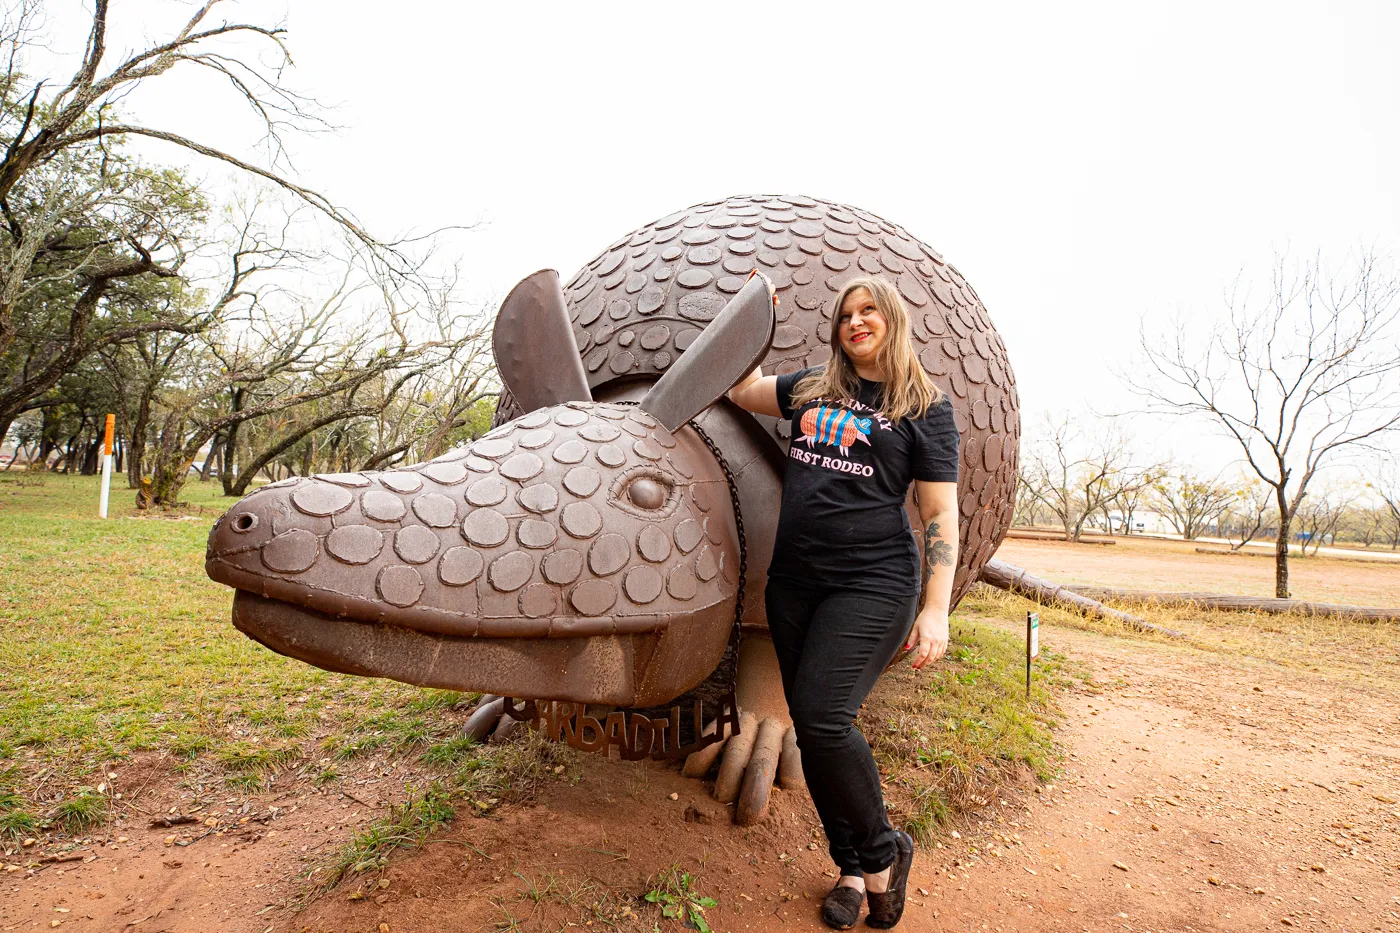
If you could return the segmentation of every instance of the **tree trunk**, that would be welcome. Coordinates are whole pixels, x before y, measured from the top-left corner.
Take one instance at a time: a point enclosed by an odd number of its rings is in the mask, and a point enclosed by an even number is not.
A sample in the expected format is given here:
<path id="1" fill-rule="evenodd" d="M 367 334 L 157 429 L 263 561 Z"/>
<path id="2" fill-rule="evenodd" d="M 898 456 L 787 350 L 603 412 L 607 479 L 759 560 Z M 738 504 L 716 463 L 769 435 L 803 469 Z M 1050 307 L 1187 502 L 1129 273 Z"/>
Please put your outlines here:
<path id="1" fill-rule="evenodd" d="M 81 473 L 85 476 L 97 475 L 100 470 L 100 453 L 102 449 L 102 438 L 96 438 L 87 445 L 84 455 Z"/>
<path id="2" fill-rule="evenodd" d="M 1287 512 L 1286 506 L 1281 506 L 1279 527 L 1276 539 L 1275 557 L 1276 569 L 1276 576 L 1275 597 L 1281 599 L 1290 598 L 1289 587 L 1288 546 L 1293 516 Z"/>
<path id="3" fill-rule="evenodd" d="M 177 507 L 179 497 L 198 452 L 215 433 L 215 429 L 196 429 L 193 435 L 186 436 L 186 420 L 180 412 L 171 412 L 166 417 L 157 435 L 158 443 L 152 459 L 149 482 L 151 504 L 163 508 Z"/>
<path id="4" fill-rule="evenodd" d="M 200 472 L 200 483 L 206 483 L 210 481 L 216 454 L 220 446 L 220 437 L 216 435 L 210 442 L 208 452 Z"/>
<path id="5" fill-rule="evenodd" d="M 79 470 L 78 456 L 81 446 L 79 439 L 79 434 L 75 433 L 67 441 L 64 459 L 64 467 L 63 471 L 65 475 L 72 475 Z M 80 424 L 80 431 L 84 426 Z"/>
<path id="6" fill-rule="evenodd" d="M 193 458 L 179 458 L 177 463 L 158 463 L 153 470 L 150 480 L 152 504 L 165 508 L 176 507 Z"/>
<path id="7" fill-rule="evenodd" d="M 149 386 L 142 393 L 130 434 L 130 445 L 127 457 L 128 488 L 139 489 L 144 466 L 146 440 L 149 429 L 153 388 Z"/>
<path id="8" fill-rule="evenodd" d="M 149 488 L 153 505 L 165 508 L 172 508 L 178 505 L 179 496 L 187 479 L 195 457 L 204 443 L 195 439 L 181 447 L 177 441 L 173 443 L 163 439 L 152 464 Z"/>
<path id="9" fill-rule="evenodd" d="M 225 428 L 222 435 L 223 441 L 223 451 L 220 466 L 220 479 L 224 496 L 241 495 L 234 491 L 235 471 L 237 456 L 237 444 L 242 422 L 234 421 Z M 244 396 L 244 390 L 236 387 L 231 394 L 231 411 L 236 413 L 242 410 L 242 403 Z"/>
<path id="10" fill-rule="evenodd" d="M 224 496 L 233 496 L 238 495 L 235 491 L 236 445 L 240 424 L 236 423 L 229 426 L 223 436 L 219 476 Z"/>

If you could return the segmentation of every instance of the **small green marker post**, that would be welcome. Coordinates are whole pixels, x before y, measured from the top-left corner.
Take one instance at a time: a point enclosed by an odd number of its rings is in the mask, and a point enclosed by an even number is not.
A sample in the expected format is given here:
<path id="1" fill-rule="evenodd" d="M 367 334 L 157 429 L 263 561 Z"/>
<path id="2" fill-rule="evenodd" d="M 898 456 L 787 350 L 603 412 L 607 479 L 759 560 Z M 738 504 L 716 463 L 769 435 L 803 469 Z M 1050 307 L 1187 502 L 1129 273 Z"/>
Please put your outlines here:
<path id="1" fill-rule="evenodd" d="M 1026 669 L 1026 698 L 1030 698 L 1032 663 L 1039 651 L 1038 637 L 1039 625 L 1039 612 L 1027 612 Z"/>

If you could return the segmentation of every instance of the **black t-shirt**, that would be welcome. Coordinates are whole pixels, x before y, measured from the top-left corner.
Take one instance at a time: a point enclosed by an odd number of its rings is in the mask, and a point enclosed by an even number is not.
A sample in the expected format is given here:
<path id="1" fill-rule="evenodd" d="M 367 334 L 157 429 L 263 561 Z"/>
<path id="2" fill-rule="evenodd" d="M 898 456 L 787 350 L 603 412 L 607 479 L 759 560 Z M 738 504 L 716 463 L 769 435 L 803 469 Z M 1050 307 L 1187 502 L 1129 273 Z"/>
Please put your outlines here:
<path id="1" fill-rule="evenodd" d="M 919 592 L 919 552 L 904 506 L 911 481 L 956 482 L 958 478 L 959 436 L 948 399 L 928 409 L 922 417 L 905 417 L 895 425 L 878 410 L 882 383 L 861 379 L 858 399 L 816 399 L 795 410 L 791 407 L 792 387 L 812 369 L 777 377 L 777 400 L 783 416 L 791 419 L 791 441 L 770 576 L 796 582 L 907 595 Z"/>

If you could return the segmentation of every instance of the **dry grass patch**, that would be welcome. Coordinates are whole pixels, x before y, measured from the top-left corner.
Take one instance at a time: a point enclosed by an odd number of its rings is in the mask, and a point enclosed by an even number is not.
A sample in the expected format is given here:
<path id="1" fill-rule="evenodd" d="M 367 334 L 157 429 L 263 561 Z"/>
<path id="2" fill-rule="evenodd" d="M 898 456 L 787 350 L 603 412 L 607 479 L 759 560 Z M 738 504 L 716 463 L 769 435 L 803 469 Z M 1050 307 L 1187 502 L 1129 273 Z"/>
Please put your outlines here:
<path id="1" fill-rule="evenodd" d="M 1388 622 L 1368 622 L 1295 613 L 1275 614 L 1213 610 L 1116 600 L 1106 604 L 1134 614 L 1153 624 L 1183 632 L 1187 644 L 1200 649 L 1249 657 L 1301 671 L 1400 687 L 1400 625 Z M 1151 633 L 1145 633 L 1113 621 L 1087 618 L 1054 606 L 1040 606 L 1043 623 L 1169 644 L 1182 644 L 1182 640 Z M 963 609 L 1010 617 L 1036 605 L 1021 597 L 984 585 L 976 588 L 963 602 Z"/>

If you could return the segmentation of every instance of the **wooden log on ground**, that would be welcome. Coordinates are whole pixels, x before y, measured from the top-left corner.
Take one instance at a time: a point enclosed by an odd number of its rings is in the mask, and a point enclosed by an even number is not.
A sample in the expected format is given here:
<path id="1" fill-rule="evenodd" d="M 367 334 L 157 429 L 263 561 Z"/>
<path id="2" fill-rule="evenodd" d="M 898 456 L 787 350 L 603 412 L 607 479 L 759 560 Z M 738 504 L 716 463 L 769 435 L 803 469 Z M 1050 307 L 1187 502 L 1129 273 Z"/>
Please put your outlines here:
<path id="1" fill-rule="evenodd" d="M 1032 540 L 1107 546 L 1116 545 L 1116 540 L 1112 538 L 1089 538 L 1083 535 L 1078 542 L 1066 538 L 1061 534 L 1036 530 L 1012 529 L 1006 533 L 1006 538 L 1025 540 Z"/>
<path id="2" fill-rule="evenodd" d="M 981 571 L 980 581 L 1034 601 L 1054 604 L 1081 614 L 1113 620 L 1142 631 L 1178 638 L 1185 637 L 1183 633 L 1150 623 L 1139 617 L 1105 606 L 1100 602 L 1038 577 L 996 558 L 991 558 Z"/>
<path id="3" fill-rule="evenodd" d="M 1201 608 L 1274 614 L 1296 613 L 1316 616 L 1347 618 L 1362 621 L 1400 621 L 1400 609 L 1394 609 L 1313 602 L 1295 599 L 1284 599 L 1201 592 L 1166 592 L 1081 585 L 1070 585 L 1065 588 L 1079 595 L 1100 600 L 1113 600 L 1165 606 L 1188 606 Z"/>
<path id="4" fill-rule="evenodd" d="M 1400 558 L 1340 556 L 1336 554 L 1303 556 L 1290 551 L 1290 559 L 1314 560 L 1319 558 L 1369 564 L 1388 564 L 1394 566 L 1400 566 Z M 1195 547 L 1195 553 L 1216 555 L 1258 557 L 1273 559 L 1277 556 L 1273 550 L 1233 550 L 1204 547 Z M 1353 551 L 1350 553 L 1361 553 Z"/>

